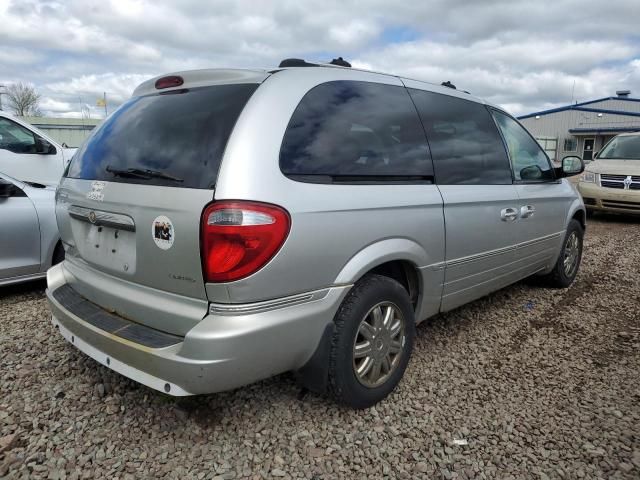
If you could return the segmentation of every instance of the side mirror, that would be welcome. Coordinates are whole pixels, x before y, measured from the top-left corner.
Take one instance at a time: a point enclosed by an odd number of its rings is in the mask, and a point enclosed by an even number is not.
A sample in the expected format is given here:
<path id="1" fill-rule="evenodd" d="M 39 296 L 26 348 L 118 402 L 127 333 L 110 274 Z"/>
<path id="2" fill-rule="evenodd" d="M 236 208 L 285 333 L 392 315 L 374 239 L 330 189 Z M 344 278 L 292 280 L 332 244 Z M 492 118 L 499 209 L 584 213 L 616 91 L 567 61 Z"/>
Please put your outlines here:
<path id="1" fill-rule="evenodd" d="M 576 156 L 567 156 L 562 159 L 561 176 L 566 177 L 577 175 L 583 172 L 585 167 L 584 161 L 580 157 Z"/>
<path id="2" fill-rule="evenodd" d="M 520 172 L 520 180 L 541 180 L 543 176 L 542 169 L 537 165 L 532 165 L 523 168 Z"/>
<path id="3" fill-rule="evenodd" d="M 0 178 L 0 198 L 8 198 L 13 196 L 17 190 L 17 188 L 12 183 Z"/>
<path id="4" fill-rule="evenodd" d="M 41 154 L 57 154 L 56 147 L 46 140 L 40 137 L 36 137 L 36 153 Z"/>

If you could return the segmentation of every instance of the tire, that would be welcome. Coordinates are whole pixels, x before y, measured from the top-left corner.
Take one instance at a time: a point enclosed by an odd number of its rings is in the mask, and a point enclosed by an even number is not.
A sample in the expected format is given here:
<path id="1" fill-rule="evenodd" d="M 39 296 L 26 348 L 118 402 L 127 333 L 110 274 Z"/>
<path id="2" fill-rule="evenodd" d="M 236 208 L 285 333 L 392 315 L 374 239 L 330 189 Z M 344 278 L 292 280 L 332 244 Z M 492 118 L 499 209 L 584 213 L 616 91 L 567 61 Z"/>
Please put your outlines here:
<path id="1" fill-rule="evenodd" d="M 581 224 L 573 218 L 570 222 L 563 240 L 561 252 L 553 269 L 550 273 L 541 277 L 542 283 L 546 286 L 554 288 L 567 288 L 572 284 L 579 270 L 583 248 L 583 244 L 584 230 Z M 565 268 L 565 259 L 567 258 L 569 245 L 570 242 L 577 242 L 575 245 L 577 248 L 576 256 L 574 260 L 573 267 L 569 269 Z"/>
<path id="2" fill-rule="evenodd" d="M 52 266 L 62 262 L 65 258 L 65 252 L 63 247 L 61 243 L 58 243 L 55 248 L 54 251 L 52 258 Z"/>
<path id="3" fill-rule="evenodd" d="M 394 280 L 384 276 L 370 274 L 364 277 L 356 283 L 343 302 L 334 319 L 335 327 L 330 351 L 328 377 L 328 392 L 338 403 L 357 409 L 369 408 L 387 397 L 400 381 L 408 364 L 413 347 L 415 335 L 415 321 L 413 309 L 407 292 L 401 284 Z M 360 349 L 356 359 L 356 348 Z M 385 323 L 385 317 L 391 319 Z"/>

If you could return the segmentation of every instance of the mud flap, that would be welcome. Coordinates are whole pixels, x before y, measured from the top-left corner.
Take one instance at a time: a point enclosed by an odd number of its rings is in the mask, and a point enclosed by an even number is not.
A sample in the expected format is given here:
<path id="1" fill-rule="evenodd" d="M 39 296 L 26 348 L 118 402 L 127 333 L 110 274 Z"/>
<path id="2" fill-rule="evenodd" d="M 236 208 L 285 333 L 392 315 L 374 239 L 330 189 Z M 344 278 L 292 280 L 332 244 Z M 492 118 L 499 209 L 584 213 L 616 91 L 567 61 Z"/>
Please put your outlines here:
<path id="1" fill-rule="evenodd" d="M 296 379 L 300 385 L 310 391 L 318 394 L 322 394 L 326 392 L 328 377 L 329 358 L 330 354 L 332 339 L 334 332 L 334 323 L 330 322 L 325 328 L 320 341 L 314 353 L 307 363 L 301 368 L 295 372 Z"/>

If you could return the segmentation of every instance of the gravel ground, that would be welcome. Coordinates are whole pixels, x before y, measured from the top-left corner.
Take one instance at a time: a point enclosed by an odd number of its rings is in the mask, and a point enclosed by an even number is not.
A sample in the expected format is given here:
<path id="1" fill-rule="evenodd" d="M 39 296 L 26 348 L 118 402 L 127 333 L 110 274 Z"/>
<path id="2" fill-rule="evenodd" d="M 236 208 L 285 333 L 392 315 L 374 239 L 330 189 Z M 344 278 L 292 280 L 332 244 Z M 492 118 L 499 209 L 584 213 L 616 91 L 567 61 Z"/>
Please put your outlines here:
<path id="1" fill-rule="evenodd" d="M 582 269 L 573 288 L 558 292 L 522 283 L 420 325 L 413 358 L 398 390 L 385 401 L 368 411 L 353 411 L 337 407 L 324 398 L 302 393 L 288 374 L 228 393 L 176 400 L 136 384 L 104 368 L 66 344 L 50 325 L 42 282 L 0 290 L 0 478 L 360 478 L 630 478 L 640 479 L 640 220 L 598 217 L 589 224 Z"/>

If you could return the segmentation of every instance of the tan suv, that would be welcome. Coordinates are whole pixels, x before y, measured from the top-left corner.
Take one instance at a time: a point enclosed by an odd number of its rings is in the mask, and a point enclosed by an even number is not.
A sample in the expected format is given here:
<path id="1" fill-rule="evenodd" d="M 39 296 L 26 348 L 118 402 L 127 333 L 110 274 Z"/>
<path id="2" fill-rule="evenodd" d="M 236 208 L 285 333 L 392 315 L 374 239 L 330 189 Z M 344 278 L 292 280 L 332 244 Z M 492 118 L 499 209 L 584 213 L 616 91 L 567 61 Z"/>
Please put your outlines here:
<path id="1" fill-rule="evenodd" d="M 620 134 L 607 143 L 596 157 L 596 159 L 588 165 L 578 184 L 578 189 L 582 196 L 586 207 L 590 211 L 604 211 L 640 214 L 640 132 Z"/>

